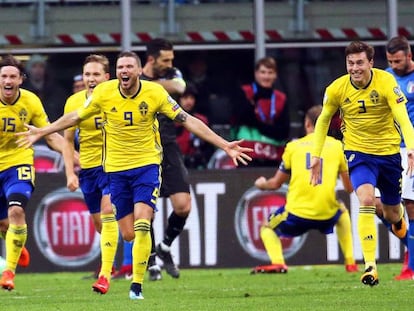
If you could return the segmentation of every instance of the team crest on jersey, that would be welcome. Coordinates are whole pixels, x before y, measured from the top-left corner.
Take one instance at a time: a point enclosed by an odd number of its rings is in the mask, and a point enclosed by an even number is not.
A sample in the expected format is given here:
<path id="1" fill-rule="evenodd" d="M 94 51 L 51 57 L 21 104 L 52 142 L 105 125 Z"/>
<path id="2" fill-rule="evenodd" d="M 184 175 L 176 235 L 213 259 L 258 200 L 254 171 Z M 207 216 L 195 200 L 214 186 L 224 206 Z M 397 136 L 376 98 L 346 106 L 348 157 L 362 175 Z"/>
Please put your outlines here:
<path id="1" fill-rule="evenodd" d="M 143 115 L 143 117 L 147 115 L 148 111 L 148 104 L 144 101 L 140 103 L 138 109 L 139 107 L 139 111 L 141 115 L 142 117 Z"/>
<path id="2" fill-rule="evenodd" d="M 24 122 L 26 121 L 28 113 L 26 109 L 22 109 L 19 113 L 19 119 Z"/>
<path id="3" fill-rule="evenodd" d="M 370 99 L 373 104 L 377 104 L 379 100 L 379 95 L 377 91 L 375 90 L 373 90 L 370 94 Z"/>

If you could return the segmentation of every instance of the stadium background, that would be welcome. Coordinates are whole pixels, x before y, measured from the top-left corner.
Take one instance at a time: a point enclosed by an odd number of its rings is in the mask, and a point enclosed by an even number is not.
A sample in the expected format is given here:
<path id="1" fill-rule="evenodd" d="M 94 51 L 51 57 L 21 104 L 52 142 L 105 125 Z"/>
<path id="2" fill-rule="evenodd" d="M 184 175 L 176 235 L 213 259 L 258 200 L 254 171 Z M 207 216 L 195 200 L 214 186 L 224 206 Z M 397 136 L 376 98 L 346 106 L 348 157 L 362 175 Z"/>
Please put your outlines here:
<path id="1" fill-rule="evenodd" d="M 186 59 L 203 50 L 210 71 L 217 74 L 225 73 L 231 77 L 234 84 L 251 81 L 254 61 L 260 52 L 255 39 L 262 34 L 265 53 L 278 59 L 280 88 L 287 92 L 292 124 L 292 136 L 299 135 L 304 111 L 310 106 L 320 102 L 324 88 L 329 81 L 344 73 L 343 48 L 350 40 L 357 39 L 368 41 L 376 47 L 376 67 L 386 67 L 385 54 L 383 47 L 392 30 L 413 39 L 411 18 L 414 13 L 414 4 L 411 0 L 385 1 L 264 1 L 264 33 L 256 33 L 258 25 L 254 15 L 258 1 L 181 1 L 175 4 L 171 1 L 130 1 L 131 27 L 130 47 L 142 56 L 146 40 L 158 36 L 164 36 L 174 41 L 176 53 L 175 66 L 185 69 Z M 69 90 L 73 75 L 79 72 L 85 56 L 93 52 L 106 53 L 112 62 L 122 47 L 123 18 L 120 1 L 44 0 L 34 1 L 24 0 L 18 1 L 2 0 L 0 4 L 0 55 L 11 53 L 27 60 L 34 52 L 48 56 L 48 63 L 55 73 L 56 82 Z M 261 252 L 255 233 L 254 213 L 240 222 L 240 204 L 255 178 L 262 173 L 269 176 L 274 169 L 248 169 L 228 170 L 191 171 L 192 188 L 195 193 L 196 207 L 187 229 L 173 250 L 181 267 L 238 267 L 251 266 L 264 262 L 252 254 Z M 96 238 L 86 218 L 73 216 L 60 201 L 75 200 L 78 211 L 82 211 L 82 203 L 65 191 L 65 181 L 59 160 L 53 157 L 52 173 L 37 173 L 36 190 L 28 208 L 29 237 L 28 246 L 34 259 L 27 271 L 89 270 L 97 268 Z M 310 233 L 306 240 L 297 242 L 299 248 L 288 260 L 288 264 L 317 264 L 342 262 L 334 236 L 326 238 L 316 233 Z M 379 262 L 401 261 L 403 251 L 401 245 L 388 235 L 383 226 L 379 224 L 380 232 Z M 266 197 L 257 207 L 260 215 L 281 202 Z M 160 199 L 160 215 L 166 215 L 167 203 Z M 160 221 L 156 226 L 157 236 L 162 234 L 163 226 Z M 220 130 L 224 118 L 212 126 Z M 350 203 L 352 217 L 352 198 L 344 196 L 344 200 Z M 356 257 L 362 258 L 356 240 Z M 4 256 L 4 244 L 2 248 L 0 254 Z"/>

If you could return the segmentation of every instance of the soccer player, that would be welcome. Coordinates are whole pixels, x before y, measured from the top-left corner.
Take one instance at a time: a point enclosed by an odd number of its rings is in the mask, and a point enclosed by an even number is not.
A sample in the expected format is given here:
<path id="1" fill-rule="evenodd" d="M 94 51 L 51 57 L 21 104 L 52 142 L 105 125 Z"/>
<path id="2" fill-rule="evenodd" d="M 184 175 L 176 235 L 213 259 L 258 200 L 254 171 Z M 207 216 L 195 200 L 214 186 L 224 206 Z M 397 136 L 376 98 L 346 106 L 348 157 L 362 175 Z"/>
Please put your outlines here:
<path id="1" fill-rule="evenodd" d="M 374 186 L 379 189 L 383 206 L 384 217 L 392 226 L 393 232 L 398 236 L 405 236 L 407 229 L 401 206 L 401 177 L 400 132 L 401 130 L 407 147 L 408 163 L 408 174 L 412 174 L 414 166 L 414 131 L 406 110 L 406 99 L 397 82 L 390 73 L 373 67 L 374 48 L 366 43 L 358 41 L 353 41 L 345 49 L 347 74 L 337 79 L 328 86 L 325 92 L 323 103 L 323 109 L 315 127 L 315 145 L 312 153 L 311 168 L 311 184 L 318 186 L 321 176 L 320 171 L 322 167 L 321 154 L 331 118 L 339 108 L 341 113 L 342 121 L 341 129 L 343 134 L 344 150 L 348 163 L 351 181 L 359 201 L 358 231 L 365 264 L 365 271 L 360 278 L 363 284 L 373 286 L 379 284 L 376 261 L 377 233 L 375 221 L 375 201 Z"/>
<path id="2" fill-rule="evenodd" d="M 103 112 L 104 118 L 103 128 L 104 142 L 103 163 L 104 171 L 108 173 L 112 205 L 123 239 L 134 242 L 133 249 L 133 273 L 129 296 L 132 300 L 143 299 L 142 286 L 151 248 L 150 223 L 156 209 L 156 201 L 159 193 L 160 181 L 160 166 L 162 155 L 162 148 L 159 137 L 157 114 L 162 113 L 180 123 L 196 135 L 224 150 L 233 160 L 235 164 L 241 163 L 246 165 L 251 159 L 245 152 L 251 152 L 251 148 L 245 148 L 240 146 L 241 141 L 229 142 L 219 136 L 201 121 L 187 114 L 166 91 L 161 85 L 148 81 L 141 81 L 142 68 L 140 59 L 136 53 L 127 51 L 119 54 L 116 63 L 116 79 L 103 82 L 94 88 L 93 93 L 80 108 L 63 116 L 47 127 L 37 128 L 27 124 L 28 131 L 15 134 L 22 137 L 18 140 L 19 146 L 30 146 L 42 136 L 73 126 L 81 121 Z"/>
<path id="3" fill-rule="evenodd" d="M 104 294 L 109 290 L 109 284 L 119 236 L 119 229 L 111 205 L 109 190 L 109 182 L 108 177 L 103 170 L 102 163 L 102 153 L 103 139 L 102 135 L 103 115 L 99 114 L 87 119 L 81 121 L 76 127 L 72 127 L 64 131 L 65 142 L 63 152 L 67 182 L 67 186 L 70 191 L 74 191 L 80 186 L 93 221 L 96 230 L 100 233 L 101 259 L 101 269 L 97 280 L 92 287 L 94 291 L 99 293 Z M 109 61 L 104 55 L 93 54 L 86 57 L 83 66 L 83 82 L 86 88 L 76 93 L 68 98 L 65 105 L 64 112 L 66 114 L 76 110 L 84 104 L 85 100 L 91 96 L 92 92 L 97 85 L 109 79 Z M 78 176 L 75 171 L 73 162 L 74 156 L 75 136 L 78 129 L 79 136 L 79 147 L 80 165 L 81 169 Z"/>
<path id="4" fill-rule="evenodd" d="M 191 209 L 191 201 L 187 169 L 184 164 L 183 158 L 176 140 L 176 131 L 174 121 L 168 118 L 164 115 L 160 114 L 158 117 L 161 142 L 163 148 L 162 171 L 161 175 L 162 181 L 160 192 L 160 197 L 169 197 L 173 210 L 169 216 L 168 223 L 162 242 L 156 246 L 152 225 L 151 228 L 152 248 L 148 265 L 149 279 L 153 281 L 162 279 L 160 267 L 156 263 L 156 255 L 162 259 L 167 273 L 175 278 L 179 278 L 179 269 L 175 264 L 170 252 L 170 246 L 177 236 L 182 232 Z M 172 97 L 176 98 L 185 91 L 186 84 L 179 69 L 173 67 L 174 52 L 172 43 L 165 39 L 161 38 L 157 38 L 150 41 L 146 47 L 146 53 L 147 59 L 140 80 L 146 80 L 153 81 L 163 86 Z M 124 241 L 124 257 L 121 272 L 128 273 L 128 268 L 131 261 L 131 244 Z"/>
<path id="5" fill-rule="evenodd" d="M 324 234 L 332 233 L 335 225 L 339 242 L 345 261 L 345 268 L 347 272 L 357 272 L 358 268 L 354 260 L 350 217 L 347 208 L 336 199 L 335 188 L 338 176 L 341 177 L 345 190 L 350 193 L 353 191 L 349 176 L 345 158 L 343 154 L 341 142 L 331 137 L 326 139 L 321 156 L 323 160 L 322 177 L 319 187 L 313 187 L 306 176 L 310 176 L 309 167 L 310 159 L 314 138 L 314 125 L 322 109 L 321 105 L 310 107 L 306 114 L 304 123 L 306 136 L 288 143 L 282 156 L 282 162 L 274 176 L 268 179 L 262 176 L 255 181 L 255 186 L 263 190 L 277 190 L 290 179 L 285 206 L 281 207 L 270 216 L 268 221 L 263 224 L 260 231 L 260 235 L 268 255 L 271 260 L 271 265 L 256 266 L 251 273 L 269 272 L 286 273 L 288 269 L 284 259 L 280 236 L 292 237 L 301 235 L 312 229 L 318 230 Z"/>
<path id="6" fill-rule="evenodd" d="M 412 59 L 412 54 L 410 45 L 407 39 L 401 36 L 397 36 L 390 39 L 386 46 L 386 56 L 389 66 L 386 70 L 392 74 L 396 79 L 402 91 L 405 95 L 407 99 L 406 107 L 410 121 L 414 125 L 414 62 Z M 413 177 L 403 173 L 402 178 L 402 197 L 406 210 L 409 221 L 408 232 L 408 236 L 414 236 L 414 202 L 413 181 Z M 400 275 L 396 276 L 397 280 L 414 280 L 414 256 L 409 256 L 414 253 L 414 239 L 406 239 L 407 247 L 407 253 L 405 257 L 409 259 L 404 265 Z M 402 167 L 405 171 L 407 168 L 407 151 L 404 139 L 401 144 Z"/>
<path id="7" fill-rule="evenodd" d="M 32 92 L 20 88 L 24 75 L 24 68 L 20 61 L 9 55 L 0 60 L 0 99 L 1 103 L 0 114 L 0 224 L 1 237 L 5 238 L 6 258 L 6 267 L 2 274 L 0 285 L 3 289 L 13 290 L 15 286 L 14 279 L 18 262 L 28 265 L 30 257 L 24 247 L 27 237 L 27 226 L 25 214 L 25 210 L 34 188 L 35 173 L 34 168 L 34 152 L 33 148 L 28 149 L 18 146 L 15 133 L 24 130 L 24 124 L 33 124 L 39 127 L 46 126 L 49 122 L 40 99 Z M 60 152 L 63 144 L 63 137 L 56 133 L 45 136 L 48 145 L 53 149 Z"/>

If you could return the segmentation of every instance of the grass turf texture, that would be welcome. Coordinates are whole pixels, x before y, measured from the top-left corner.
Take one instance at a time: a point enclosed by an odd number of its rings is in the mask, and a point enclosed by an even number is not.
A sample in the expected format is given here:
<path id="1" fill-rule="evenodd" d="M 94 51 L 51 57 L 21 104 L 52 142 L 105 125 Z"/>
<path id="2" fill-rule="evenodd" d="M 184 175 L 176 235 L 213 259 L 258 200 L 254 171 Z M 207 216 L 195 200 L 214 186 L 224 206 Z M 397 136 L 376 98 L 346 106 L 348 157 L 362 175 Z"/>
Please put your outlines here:
<path id="1" fill-rule="evenodd" d="M 180 279 L 173 279 L 163 271 L 163 280 L 154 282 L 146 280 L 144 284 L 144 294 L 145 300 L 131 301 L 128 297 L 130 281 L 123 279 L 112 281 L 110 291 L 105 295 L 96 294 L 90 289 L 94 279 L 83 279 L 88 273 L 44 273 L 40 274 L 18 273 L 15 280 L 16 289 L 11 292 L 0 290 L 0 310 L 48 310 L 75 311 L 102 310 L 106 311 L 143 310 L 172 310 L 176 311 L 191 310 L 273 310 L 319 310 L 323 311 L 362 310 L 399 310 L 397 311 L 414 310 L 414 281 L 394 281 L 393 277 L 400 272 L 401 264 L 379 264 L 380 285 L 373 287 L 365 286 L 359 280 L 361 273 L 346 273 L 342 265 L 305 266 L 290 266 L 288 274 L 265 274 L 249 275 L 250 269 L 182 269 Z"/>

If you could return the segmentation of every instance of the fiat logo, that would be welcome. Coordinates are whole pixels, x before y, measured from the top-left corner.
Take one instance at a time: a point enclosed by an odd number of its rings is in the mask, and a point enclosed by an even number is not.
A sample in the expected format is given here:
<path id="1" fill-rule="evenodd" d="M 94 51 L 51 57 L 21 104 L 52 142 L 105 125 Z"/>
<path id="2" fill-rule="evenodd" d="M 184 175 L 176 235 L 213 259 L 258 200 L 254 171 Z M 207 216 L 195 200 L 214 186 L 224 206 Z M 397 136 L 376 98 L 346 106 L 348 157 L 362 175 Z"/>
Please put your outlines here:
<path id="1" fill-rule="evenodd" d="M 85 265 L 96 259 L 100 253 L 100 237 L 95 229 L 81 191 L 71 192 L 65 188 L 60 188 L 50 193 L 43 198 L 36 210 L 34 217 L 34 235 L 37 245 L 47 259 L 59 266 L 76 267 Z"/>
<path id="2" fill-rule="evenodd" d="M 260 237 L 260 228 L 264 220 L 267 220 L 269 216 L 276 210 L 285 205 L 286 201 L 287 186 L 283 186 L 278 191 L 263 191 L 253 187 L 247 190 L 239 201 L 237 205 L 235 216 L 235 229 L 240 244 L 245 251 L 251 256 L 264 261 L 268 261 L 269 259 Z M 307 233 L 300 236 L 291 238 L 281 237 L 283 251 L 285 258 L 290 258 L 301 248 L 307 237 Z"/>

